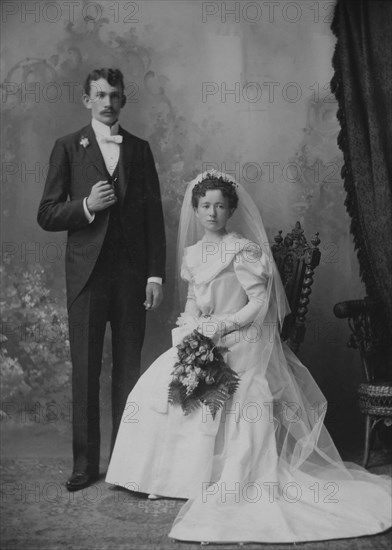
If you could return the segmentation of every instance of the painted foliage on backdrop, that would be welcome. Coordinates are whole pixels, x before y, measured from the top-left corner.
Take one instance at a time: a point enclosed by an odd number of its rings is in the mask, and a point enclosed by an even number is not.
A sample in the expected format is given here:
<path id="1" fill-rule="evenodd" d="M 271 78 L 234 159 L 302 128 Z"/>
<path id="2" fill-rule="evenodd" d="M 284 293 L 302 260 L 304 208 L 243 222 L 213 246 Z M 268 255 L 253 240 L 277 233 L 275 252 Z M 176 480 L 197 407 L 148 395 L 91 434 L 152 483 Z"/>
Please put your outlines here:
<path id="1" fill-rule="evenodd" d="M 255 11 L 254 3 L 233 3 L 234 13 L 224 13 L 226 3 L 161 1 L 112 3 L 77 1 L 71 14 L 60 0 L 51 3 L 39 2 L 39 14 L 22 16 L 20 4 L 3 18 L 6 39 L 2 51 L 3 237 L 8 260 L 3 267 L 10 272 L 45 268 L 46 286 L 52 290 L 47 296 L 41 288 L 31 300 L 46 307 L 45 323 L 53 324 L 54 308 L 63 324 L 64 253 L 65 235 L 44 233 L 37 227 L 35 217 L 45 178 L 49 155 L 55 139 L 88 123 L 89 115 L 80 102 L 83 80 L 91 68 L 115 65 L 125 73 L 127 103 L 121 115 L 121 123 L 131 132 L 150 141 L 161 181 L 168 240 L 168 279 L 164 306 L 148 323 L 147 341 L 156 341 L 145 350 L 145 366 L 170 343 L 170 328 L 177 314 L 173 300 L 176 233 L 180 206 L 187 181 L 210 166 L 227 171 L 242 181 L 259 206 L 271 239 L 279 229 L 290 230 L 299 219 L 309 237 L 320 231 L 322 257 L 312 295 L 308 331 L 302 355 L 328 396 L 335 393 L 336 381 L 344 388 L 336 398 L 349 417 L 355 417 L 350 400 L 358 375 L 356 362 L 344 370 L 348 355 L 344 348 L 346 334 L 331 315 L 335 301 L 363 295 L 343 204 L 344 196 L 340 174 L 342 158 L 336 144 L 337 133 L 336 104 L 329 91 L 334 40 L 328 26 L 332 2 L 320 2 L 318 15 L 313 3 L 278 2 L 272 13 L 260 4 L 264 11 Z M 30 376 L 22 371 L 27 358 L 19 349 L 15 328 L 24 316 L 32 326 L 39 322 L 28 309 L 21 294 L 10 314 L 9 349 L 20 365 L 19 377 L 29 386 Z M 41 361 L 46 348 L 53 349 L 46 335 L 39 338 Z M 332 354 L 335 358 L 333 367 L 325 362 Z"/>

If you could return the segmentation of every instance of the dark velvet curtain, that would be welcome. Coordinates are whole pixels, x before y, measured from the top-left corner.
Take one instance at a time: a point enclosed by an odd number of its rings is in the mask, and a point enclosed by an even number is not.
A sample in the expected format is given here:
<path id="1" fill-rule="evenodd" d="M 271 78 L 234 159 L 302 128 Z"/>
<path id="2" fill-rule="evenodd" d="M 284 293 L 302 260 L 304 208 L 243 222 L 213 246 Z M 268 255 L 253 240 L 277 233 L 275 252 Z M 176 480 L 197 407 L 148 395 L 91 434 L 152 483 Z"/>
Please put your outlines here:
<path id="1" fill-rule="evenodd" d="M 342 172 L 347 196 L 345 204 L 351 219 L 351 229 L 358 255 L 361 275 L 369 297 L 379 300 L 388 324 L 392 328 L 392 167 L 391 159 L 392 139 L 392 1 L 338 0 L 331 28 L 337 39 L 333 60 L 335 72 L 330 86 L 339 103 L 338 116 L 341 126 L 338 142 L 344 154 L 344 166 Z"/>

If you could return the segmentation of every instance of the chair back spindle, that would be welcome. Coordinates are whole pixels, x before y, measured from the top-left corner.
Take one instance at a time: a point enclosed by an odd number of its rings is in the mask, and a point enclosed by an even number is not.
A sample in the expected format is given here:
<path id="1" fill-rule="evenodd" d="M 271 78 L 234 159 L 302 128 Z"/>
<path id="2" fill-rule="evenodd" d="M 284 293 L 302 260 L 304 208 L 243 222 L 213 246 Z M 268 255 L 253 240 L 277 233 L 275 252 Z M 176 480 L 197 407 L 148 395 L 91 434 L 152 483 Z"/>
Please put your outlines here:
<path id="1" fill-rule="evenodd" d="M 281 229 L 275 238 L 275 242 L 271 247 L 275 262 L 279 271 L 289 304 L 291 312 L 285 319 L 282 329 L 281 336 L 296 354 L 305 337 L 305 321 L 309 303 L 315 268 L 319 265 L 321 254 L 319 248 L 320 240 L 317 232 L 308 244 L 299 221 L 297 221 L 293 230 L 283 238 Z"/>

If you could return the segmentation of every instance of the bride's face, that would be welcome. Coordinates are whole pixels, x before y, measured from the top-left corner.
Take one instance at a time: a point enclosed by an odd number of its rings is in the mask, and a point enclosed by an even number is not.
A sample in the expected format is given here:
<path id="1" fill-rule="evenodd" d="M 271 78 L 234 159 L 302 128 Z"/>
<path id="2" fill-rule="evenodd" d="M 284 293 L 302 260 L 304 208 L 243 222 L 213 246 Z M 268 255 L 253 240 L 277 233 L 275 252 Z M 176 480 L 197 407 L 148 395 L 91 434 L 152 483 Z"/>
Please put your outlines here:
<path id="1" fill-rule="evenodd" d="M 222 192 L 219 190 L 207 190 L 205 196 L 199 198 L 198 206 L 195 210 L 195 213 L 201 224 L 207 232 L 212 232 L 217 233 L 224 232 L 227 222 L 233 212 L 229 207 L 229 202 L 227 198 L 223 196 Z"/>

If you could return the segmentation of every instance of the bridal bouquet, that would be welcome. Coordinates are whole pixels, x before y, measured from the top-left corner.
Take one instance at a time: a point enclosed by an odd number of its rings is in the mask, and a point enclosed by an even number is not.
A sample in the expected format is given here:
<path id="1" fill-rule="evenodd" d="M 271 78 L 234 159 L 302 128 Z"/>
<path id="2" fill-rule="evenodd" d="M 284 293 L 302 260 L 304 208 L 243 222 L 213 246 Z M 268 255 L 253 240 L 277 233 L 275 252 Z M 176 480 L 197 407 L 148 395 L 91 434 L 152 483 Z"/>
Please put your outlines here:
<path id="1" fill-rule="evenodd" d="M 213 418 L 229 397 L 234 394 L 239 384 L 239 376 L 224 361 L 222 353 L 228 349 L 216 347 L 211 339 L 194 330 L 191 334 L 185 337 L 181 343 L 177 345 L 178 351 L 178 360 L 175 364 L 169 388 L 168 400 L 171 405 L 181 405 L 185 415 L 200 407 L 203 402 L 209 409 Z"/>

